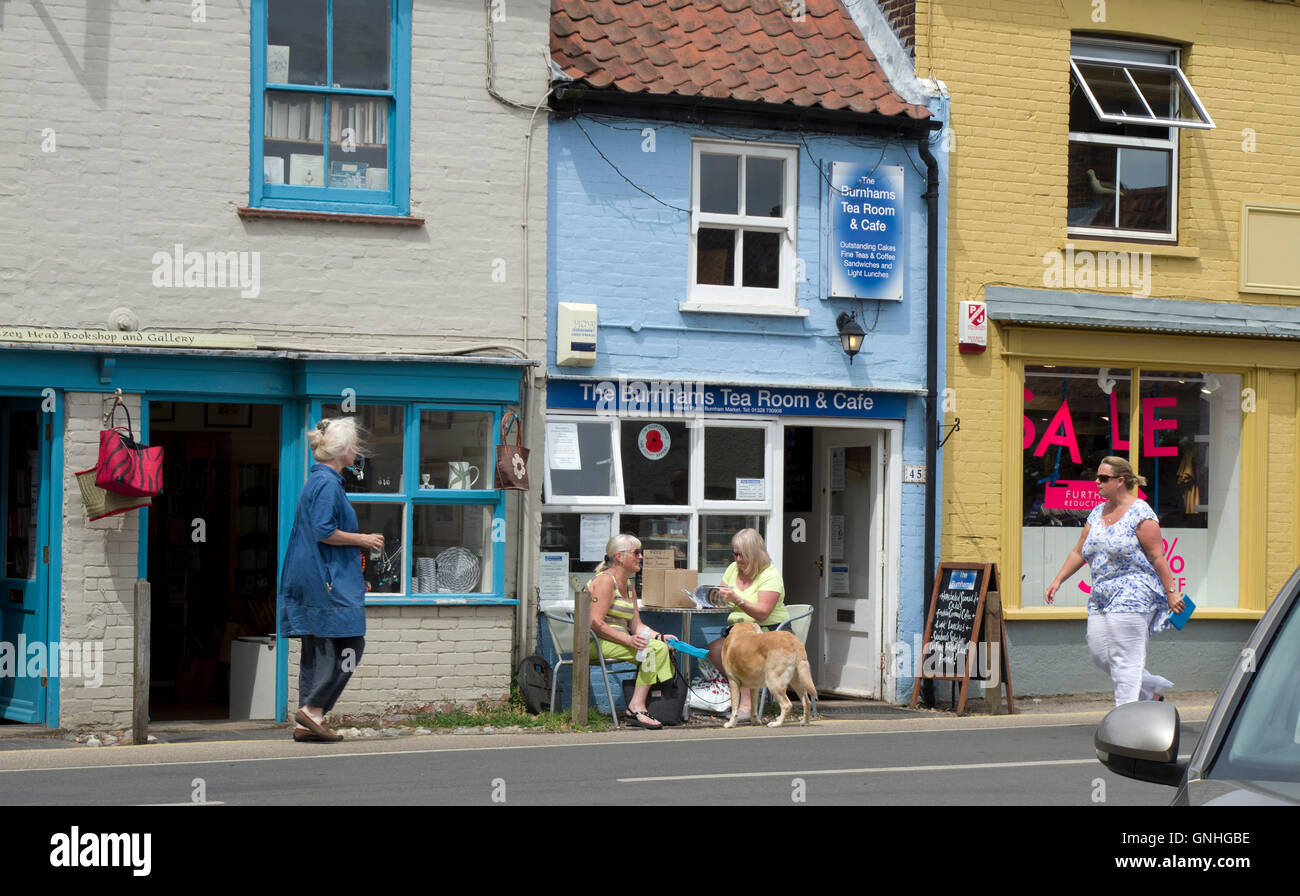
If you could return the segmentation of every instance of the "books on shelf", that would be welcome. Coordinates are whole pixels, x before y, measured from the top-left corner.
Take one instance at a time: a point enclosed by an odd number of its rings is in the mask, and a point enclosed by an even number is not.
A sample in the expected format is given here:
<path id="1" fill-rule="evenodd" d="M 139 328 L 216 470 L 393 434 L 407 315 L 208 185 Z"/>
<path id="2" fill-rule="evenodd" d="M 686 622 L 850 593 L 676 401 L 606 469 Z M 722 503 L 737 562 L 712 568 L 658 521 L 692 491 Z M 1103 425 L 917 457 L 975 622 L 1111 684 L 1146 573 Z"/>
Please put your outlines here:
<path id="1" fill-rule="evenodd" d="M 368 100 L 344 101 L 336 100 L 330 106 L 330 142 L 342 144 L 349 141 L 359 145 L 383 145 L 387 143 L 387 100 Z"/>
<path id="2" fill-rule="evenodd" d="M 264 117 L 264 137 L 271 139 L 290 140 L 322 140 L 324 127 L 324 99 L 308 97 L 298 99 L 285 99 L 281 94 L 266 98 Z"/>
<path id="3" fill-rule="evenodd" d="M 325 186 L 324 171 L 324 155 L 317 155 L 301 153 L 292 153 L 290 157 L 290 184 L 296 185 Z"/>

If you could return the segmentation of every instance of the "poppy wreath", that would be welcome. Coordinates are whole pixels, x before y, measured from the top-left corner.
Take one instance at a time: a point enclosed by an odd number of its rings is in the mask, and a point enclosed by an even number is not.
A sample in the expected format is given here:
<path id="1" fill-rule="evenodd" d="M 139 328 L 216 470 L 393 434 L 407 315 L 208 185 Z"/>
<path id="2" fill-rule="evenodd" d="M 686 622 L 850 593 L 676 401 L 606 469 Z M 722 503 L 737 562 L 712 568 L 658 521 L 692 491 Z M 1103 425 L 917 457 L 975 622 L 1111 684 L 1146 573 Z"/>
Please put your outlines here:
<path id="1" fill-rule="evenodd" d="M 121 405 L 127 412 L 127 427 L 114 426 L 101 432 L 95 484 L 108 491 L 123 495 L 139 497 L 160 495 L 163 489 L 163 448 L 141 445 L 135 439 L 128 409 Z M 115 422 L 116 406 L 110 424 Z"/>

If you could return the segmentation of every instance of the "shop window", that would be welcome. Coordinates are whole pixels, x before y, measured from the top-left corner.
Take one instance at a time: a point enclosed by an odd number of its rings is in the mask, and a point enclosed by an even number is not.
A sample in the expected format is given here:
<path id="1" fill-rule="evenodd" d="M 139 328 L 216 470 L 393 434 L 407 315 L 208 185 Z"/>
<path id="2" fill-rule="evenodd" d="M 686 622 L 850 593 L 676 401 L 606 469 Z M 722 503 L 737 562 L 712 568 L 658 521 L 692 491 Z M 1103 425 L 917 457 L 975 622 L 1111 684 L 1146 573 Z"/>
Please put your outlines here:
<path id="1" fill-rule="evenodd" d="M 1140 376 L 1142 438 L 1137 471 L 1148 480 L 1146 499 L 1160 519 L 1166 557 L 1178 586 L 1201 607 L 1238 605 L 1239 484 L 1241 413 L 1240 403 L 1241 380 L 1238 375 L 1142 370 Z"/>
<path id="2" fill-rule="evenodd" d="M 553 417 L 547 420 L 546 435 L 544 495 L 546 503 L 622 503 L 621 454 L 616 449 L 617 432 L 614 418 L 590 419 Z"/>
<path id="3" fill-rule="evenodd" d="M 345 485 L 358 518 L 360 532 L 382 532 L 386 542 L 382 552 L 364 552 L 365 577 L 371 601 L 409 603 L 503 600 L 502 567 L 504 560 L 496 546 L 504 544 L 504 492 L 492 487 L 499 410 L 468 407 L 444 408 L 403 403 L 358 405 L 346 414 L 338 403 L 324 403 L 314 407 L 312 419 L 355 416 L 370 453 L 355 469 L 344 471 Z"/>
<path id="4" fill-rule="evenodd" d="M 571 576 L 588 576 L 603 556 L 604 544 L 613 533 L 636 535 L 646 550 L 671 550 L 676 568 L 693 569 L 717 579 L 731 561 L 730 538 L 741 528 L 752 527 L 765 534 L 775 493 L 770 480 L 775 424 L 755 421 L 742 423 L 724 420 L 628 419 L 576 416 L 547 417 L 547 491 L 539 547 L 543 553 L 565 554 Z M 592 512 L 591 504 L 607 504 L 606 512 Z M 561 484 L 572 491 L 560 493 Z"/>
<path id="5" fill-rule="evenodd" d="M 1070 234 L 1172 239 L 1176 237 L 1178 129 L 1186 128 L 1213 128 L 1213 124 L 1180 67 L 1178 49 L 1150 44 L 1076 38 L 1071 46 L 1068 181 L 1068 222 Z"/>
<path id="6" fill-rule="evenodd" d="M 1100 502 L 1094 476 L 1104 456 L 1128 457 L 1149 484 L 1138 493 L 1159 515 L 1169 566 L 1180 586 L 1200 606 L 1236 606 L 1240 440 L 1239 376 L 1209 373 L 1027 365 L 1025 371 L 1023 426 L 1022 539 L 1022 606 L 1043 606 L 1045 589 L 1077 542 L 1090 511 Z M 1090 582 L 1086 567 L 1056 595 L 1056 606 L 1085 606 Z M 1130 420 L 1137 414 L 1138 444 L 1132 444 Z M 1139 385 L 1135 396 L 1132 385 L 1135 375 Z"/>
<path id="7" fill-rule="evenodd" d="M 405 123 L 409 120 L 410 0 L 252 0 L 252 38 L 254 46 L 250 202 L 255 207 L 396 215 L 408 214 L 408 148 Z"/>
<path id="8" fill-rule="evenodd" d="M 489 593 L 493 591 L 492 567 L 485 561 L 491 557 L 492 508 L 481 506 L 418 505 L 415 509 L 412 543 L 413 559 L 411 564 L 414 593 Z"/>
<path id="9" fill-rule="evenodd" d="M 404 408 L 400 405 L 360 405 L 353 415 L 362 431 L 366 454 L 343 472 L 345 490 L 351 493 L 397 494 L 405 490 L 405 482 L 402 475 L 404 459 Z M 338 404 L 325 404 L 322 410 L 325 419 L 344 416 Z"/>
<path id="10" fill-rule="evenodd" d="M 684 421 L 676 420 L 652 421 L 638 420 L 621 421 L 621 453 L 625 500 L 628 505 L 684 505 L 690 503 L 689 475 L 691 450 L 690 433 Z"/>
<path id="11" fill-rule="evenodd" d="M 704 497 L 706 501 L 763 501 L 767 499 L 767 432 L 763 428 L 707 426 L 704 437 Z"/>
<path id="12" fill-rule="evenodd" d="M 490 411 L 445 411 L 423 410 L 420 414 L 420 489 L 446 488 L 460 490 L 473 489 L 484 490 L 494 487 L 492 459 L 493 436 L 491 432 L 494 416 Z"/>
<path id="13" fill-rule="evenodd" d="M 739 312 L 762 307 L 795 306 L 794 268 L 797 148 L 697 141 L 692 148 L 692 205 L 689 301 L 705 305 L 732 307 Z"/>
<path id="14" fill-rule="evenodd" d="M 688 569 L 691 519 L 690 515 L 671 515 L 622 513 L 620 517 L 620 532 L 631 534 L 640 539 L 643 549 L 650 551 L 672 551 L 675 568 Z"/>
<path id="15" fill-rule="evenodd" d="M 380 551 L 362 551 L 363 573 L 369 594 L 397 594 L 406 592 L 405 565 L 402 561 L 402 546 L 405 542 L 404 508 L 401 504 L 387 503 L 371 503 L 351 500 L 358 522 L 358 531 L 366 533 L 378 532 L 384 536 L 386 546 Z"/>
<path id="16" fill-rule="evenodd" d="M 731 541 L 736 533 L 745 528 L 755 528 L 767 541 L 767 515 L 701 515 L 699 530 L 699 570 L 702 577 L 707 576 L 719 580 L 733 560 Z M 767 552 L 772 553 L 770 544 Z"/>

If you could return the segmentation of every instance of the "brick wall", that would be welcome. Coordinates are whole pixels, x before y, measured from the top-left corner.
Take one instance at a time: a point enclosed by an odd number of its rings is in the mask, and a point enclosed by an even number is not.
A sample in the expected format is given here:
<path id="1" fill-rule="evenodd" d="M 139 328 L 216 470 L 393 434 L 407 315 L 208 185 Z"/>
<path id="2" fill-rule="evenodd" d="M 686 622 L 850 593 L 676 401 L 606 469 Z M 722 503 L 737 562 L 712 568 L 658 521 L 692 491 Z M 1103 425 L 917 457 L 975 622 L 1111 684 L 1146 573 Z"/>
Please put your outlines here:
<path id="1" fill-rule="evenodd" d="M 1094 5 L 1084 0 L 918 1 L 915 20 L 933 24 L 916 30 L 917 71 L 933 70 L 951 92 L 952 151 L 950 156 L 948 294 L 951 302 L 982 297 L 988 284 L 1044 288 L 1044 254 L 1065 247 L 1069 85 L 1066 63 L 1072 30 L 1145 36 L 1190 45 L 1183 68 L 1218 127 L 1211 131 L 1183 132 L 1179 142 L 1179 246 L 1191 252 L 1163 254 L 1157 246 L 1135 246 L 1153 251 L 1151 297 L 1298 307 L 1296 297 L 1239 293 L 1240 203 L 1255 198 L 1299 205 L 1300 125 L 1288 111 L 1300 103 L 1300 84 L 1290 60 L 1300 42 L 1300 11 L 1291 6 L 1242 0 L 1199 5 L 1167 3 L 1107 4 L 1107 21 L 1093 21 Z M 955 350 L 955 314 L 948 314 L 949 386 L 955 390 L 962 431 L 946 446 L 942 556 L 1000 561 L 1002 455 L 1018 447 L 1005 442 L 1003 428 L 1003 334 L 992 326 L 986 353 L 965 356 Z M 1268 529 L 1270 588 L 1279 583 L 1283 567 L 1295 565 L 1295 392 L 1293 372 L 1274 372 L 1270 400 L 1270 429 Z"/>
<path id="2" fill-rule="evenodd" d="M 368 610 L 365 652 L 332 715 L 379 713 L 393 705 L 454 703 L 471 706 L 478 700 L 507 697 L 511 672 L 512 607 L 378 607 Z M 301 641 L 290 638 L 288 708 L 290 716 L 299 708 L 297 683 Z"/>
<path id="3" fill-rule="evenodd" d="M 67 728 L 91 725 L 129 729 L 132 697 L 134 590 L 138 569 L 139 513 L 133 512 L 89 522 L 74 474 L 97 464 L 102 395 L 69 392 L 64 396 L 65 406 L 61 603 L 60 642 L 103 642 L 102 682 L 97 686 L 83 678 L 65 676 L 60 679 L 60 726 Z M 134 419 L 139 419 L 139 399 L 126 399 Z"/>
<path id="4" fill-rule="evenodd" d="M 878 0 L 878 6 L 890 24 L 900 42 L 910 53 L 914 53 L 915 45 L 916 0 Z"/>
<path id="5" fill-rule="evenodd" d="M 131 307 L 143 327 L 254 335 L 261 346 L 349 352 L 438 350 L 486 344 L 522 345 L 524 223 L 528 231 L 531 352 L 540 358 L 544 343 L 546 147 L 547 114 L 509 108 L 491 98 L 486 90 L 485 4 L 414 0 L 412 13 L 411 214 L 427 218 L 424 228 L 239 218 L 235 210 L 249 201 L 250 4 L 205 3 L 205 21 L 195 22 L 191 0 L 90 4 L 48 0 L 41 4 L 5 4 L 3 19 L 6 51 L 0 61 L 0 117 L 8 124 L 0 138 L 0 193 L 13 226 L 0 229 L 0 303 L 7 307 L 4 323 L 67 327 L 103 327 L 114 307 Z M 510 0 L 495 30 L 496 89 L 510 99 L 533 107 L 547 90 L 548 5 L 542 0 Z M 161 288 L 153 285 L 154 253 L 171 253 L 178 242 L 189 252 L 260 252 L 260 292 L 249 297 L 236 288 Z M 530 206 L 523 210 L 525 139 L 531 133 Z"/>

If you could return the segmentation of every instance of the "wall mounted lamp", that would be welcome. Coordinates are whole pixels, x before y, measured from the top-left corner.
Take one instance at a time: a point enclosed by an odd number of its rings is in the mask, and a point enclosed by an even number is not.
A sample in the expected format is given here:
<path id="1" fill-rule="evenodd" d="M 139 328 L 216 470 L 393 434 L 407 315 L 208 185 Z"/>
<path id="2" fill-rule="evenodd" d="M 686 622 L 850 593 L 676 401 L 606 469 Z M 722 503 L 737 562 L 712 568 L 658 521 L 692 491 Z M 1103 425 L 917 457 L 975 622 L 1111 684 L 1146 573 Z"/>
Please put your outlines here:
<path id="1" fill-rule="evenodd" d="M 854 315 L 842 311 L 835 320 L 843 351 L 849 357 L 851 365 L 854 357 L 861 349 L 865 333 L 857 322 Z"/>

